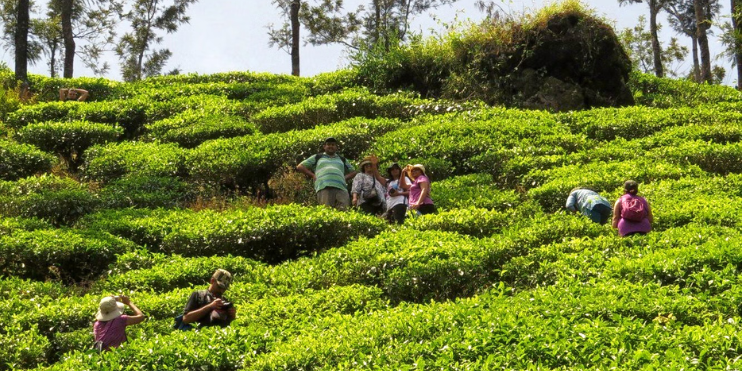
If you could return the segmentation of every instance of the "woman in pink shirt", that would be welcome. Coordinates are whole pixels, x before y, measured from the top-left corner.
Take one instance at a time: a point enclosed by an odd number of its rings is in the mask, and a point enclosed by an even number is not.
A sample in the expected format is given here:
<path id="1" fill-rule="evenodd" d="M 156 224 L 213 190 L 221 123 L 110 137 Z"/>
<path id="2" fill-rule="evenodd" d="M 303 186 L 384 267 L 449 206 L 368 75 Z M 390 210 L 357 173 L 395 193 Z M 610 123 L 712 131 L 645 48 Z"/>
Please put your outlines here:
<path id="1" fill-rule="evenodd" d="M 95 346 L 100 350 L 107 350 L 118 347 L 127 340 L 125 330 L 127 326 L 141 323 L 145 318 L 143 314 L 139 308 L 131 302 L 127 296 L 107 296 L 102 299 L 99 305 L 99 310 L 96 315 L 96 321 L 93 327 L 95 342 Z M 134 311 L 135 315 L 131 316 L 123 314 L 125 309 L 125 305 L 130 307 Z"/>
<path id="2" fill-rule="evenodd" d="M 638 195 L 638 183 L 632 180 L 627 180 L 624 185 L 624 195 L 617 200 L 613 208 L 613 215 L 612 224 L 613 228 L 617 228 L 620 236 L 624 237 L 635 234 L 645 234 L 651 231 L 651 225 L 653 221 L 653 216 L 652 211 L 646 199 Z"/>
<path id="3" fill-rule="evenodd" d="M 403 175 L 400 179 L 400 186 L 405 190 L 409 190 L 409 208 L 416 211 L 420 214 L 430 214 L 438 212 L 430 196 L 431 188 L 430 181 L 425 172 L 425 167 L 420 163 L 415 165 L 407 165 L 403 171 Z M 412 178 L 412 184 L 408 184 L 406 177 Z"/>

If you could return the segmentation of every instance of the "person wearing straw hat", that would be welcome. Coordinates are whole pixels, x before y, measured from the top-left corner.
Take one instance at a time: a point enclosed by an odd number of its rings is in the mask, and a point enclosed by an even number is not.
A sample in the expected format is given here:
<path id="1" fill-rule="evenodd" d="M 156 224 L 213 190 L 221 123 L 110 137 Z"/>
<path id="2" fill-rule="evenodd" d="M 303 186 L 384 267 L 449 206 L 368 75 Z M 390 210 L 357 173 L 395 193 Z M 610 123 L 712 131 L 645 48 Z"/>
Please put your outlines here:
<path id="1" fill-rule="evenodd" d="M 145 317 L 139 308 L 126 296 L 106 296 L 100 301 L 99 308 L 93 328 L 95 343 L 95 347 L 101 350 L 105 350 L 118 347 L 127 340 L 125 329 L 128 326 L 140 323 L 144 321 Z M 135 314 L 131 316 L 124 314 L 125 306 L 129 306 Z"/>
<path id="2" fill-rule="evenodd" d="M 236 317 L 236 309 L 232 303 L 226 300 L 223 296 L 224 292 L 228 289 L 232 282 L 232 277 L 231 273 L 223 269 L 217 269 L 210 279 L 208 290 L 201 290 L 193 292 L 190 296 L 184 308 L 182 319 L 182 324 L 189 325 L 196 322 L 201 326 L 217 326 L 225 327 L 231 323 Z"/>
<path id="3" fill-rule="evenodd" d="M 347 181 L 357 174 L 355 170 L 346 159 L 338 154 L 338 141 L 334 138 L 330 137 L 324 140 L 323 146 L 324 152 L 317 154 L 306 159 L 299 164 L 296 169 L 304 174 L 313 180 L 318 203 L 341 210 L 349 209 L 350 205 L 350 198 L 347 189 Z"/>
<path id="4" fill-rule="evenodd" d="M 409 208 L 415 211 L 421 215 L 436 213 L 437 211 L 430 196 L 431 190 L 430 179 L 427 177 L 425 167 L 421 164 L 407 165 L 403 170 L 403 175 L 400 179 L 400 183 L 402 188 L 409 191 Z M 407 181 L 408 177 L 413 180 L 411 184 Z"/>
<path id="5" fill-rule="evenodd" d="M 386 179 L 382 177 L 378 170 L 378 159 L 372 155 L 364 158 L 359 165 L 361 171 L 353 178 L 353 182 L 351 190 L 352 198 L 352 205 L 358 208 L 365 213 L 373 215 L 380 215 L 386 210 L 384 194 L 385 194 Z"/>

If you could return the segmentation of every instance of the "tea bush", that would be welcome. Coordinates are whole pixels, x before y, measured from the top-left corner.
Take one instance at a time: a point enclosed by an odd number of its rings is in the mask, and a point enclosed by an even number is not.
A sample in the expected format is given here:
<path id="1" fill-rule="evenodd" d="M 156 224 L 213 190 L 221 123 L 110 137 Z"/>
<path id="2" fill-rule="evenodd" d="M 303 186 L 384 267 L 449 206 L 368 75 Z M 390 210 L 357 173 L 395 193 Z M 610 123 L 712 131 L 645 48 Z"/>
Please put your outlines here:
<path id="1" fill-rule="evenodd" d="M 196 190 L 194 184 L 176 178 L 168 177 L 131 175 L 112 181 L 100 190 L 99 194 L 101 206 L 105 208 L 125 208 L 129 207 L 148 208 L 172 208 L 183 207 L 195 198 Z"/>
<path id="2" fill-rule="evenodd" d="M 69 164 L 72 169 L 76 168 L 82 161 L 83 152 L 89 147 L 117 141 L 123 135 L 123 129 L 106 124 L 100 124 L 82 121 L 74 122 L 54 122 L 30 124 L 18 130 L 14 136 L 17 141 L 33 145 L 45 151 L 55 153 L 60 156 Z"/>
<path id="3" fill-rule="evenodd" d="M 139 176 L 168 177 L 186 176 L 186 151 L 175 144 L 168 143 L 164 144 L 137 142 L 126 142 L 94 146 L 85 151 L 85 159 L 82 169 L 83 178 L 101 182 L 109 182 L 127 175 Z"/>
<path id="4" fill-rule="evenodd" d="M 13 180 L 48 171 L 50 170 L 55 161 L 54 157 L 40 150 L 36 147 L 32 145 L 22 144 L 11 141 L 0 139 L 0 157 L 2 160 L 0 163 L 0 179 L 5 180 Z"/>
<path id="5" fill-rule="evenodd" d="M 503 190 L 498 186 L 493 183 L 492 175 L 480 173 L 454 177 L 437 182 L 433 185 L 434 189 L 433 194 L 435 205 L 442 210 L 459 208 L 466 206 L 502 211 L 512 208 L 518 205 L 522 202 L 521 197 L 518 193 L 512 190 Z"/>
<path id="6" fill-rule="evenodd" d="M 68 178 L 61 178 L 51 175 L 41 175 L 43 176 L 25 178 L 14 182 L 0 181 L 0 215 L 14 217 L 19 216 L 28 218 L 33 217 L 42 219 L 56 226 L 70 224 L 83 215 L 92 212 L 99 204 L 99 198 L 84 185 Z"/>
<path id="7" fill-rule="evenodd" d="M 0 261 L 0 274 L 38 280 L 53 279 L 60 279 L 66 282 L 78 281 L 93 278 L 104 271 L 107 265 L 114 261 L 117 255 L 133 249 L 134 243 L 103 233 L 84 232 L 65 229 L 50 230 L 18 231 L 12 235 L 0 237 L 0 247 L 2 254 Z"/>
<path id="8" fill-rule="evenodd" d="M 207 115 L 202 113 L 194 114 L 193 111 L 187 111 L 189 114 L 186 119 L 182 113 L 176 120 L 172 118 L 159 121 L 147 127 L 150 132 L 149 136 L 164 143 L 176 143 L 182 147 L 187 148 L 193 148 L 210 139 L 227 138 L 249 135 L 255 133 L 256 129 L 254 125 L 239 117 L 221 114 L 217 114 Z"/>

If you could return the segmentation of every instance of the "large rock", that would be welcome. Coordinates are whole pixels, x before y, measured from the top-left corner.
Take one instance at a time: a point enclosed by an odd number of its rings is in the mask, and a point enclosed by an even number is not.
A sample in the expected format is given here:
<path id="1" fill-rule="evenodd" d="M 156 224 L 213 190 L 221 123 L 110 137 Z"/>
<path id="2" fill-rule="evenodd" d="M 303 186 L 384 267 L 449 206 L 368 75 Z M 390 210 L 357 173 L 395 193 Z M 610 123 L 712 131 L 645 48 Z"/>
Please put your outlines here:
<path id="1" fill-rule="evenodd" d="M 525 42 L 515 49 L 512 56 L 520 56 L 519 60 L 511 57 L 511 86 L 514 90 L 512 96 L 521 98 L 504 103 L 531 108 L 541 108 L 559 111 L 580 109 L 601 106 L 621 106 L 634 104 L 633 97 L 627 85 L 631 66 L 631 62 L 610 27 L 597 19 L 578 12 L 572 12 L 553 15 L 542 27 L 538 27 L 526 32 Z"/>

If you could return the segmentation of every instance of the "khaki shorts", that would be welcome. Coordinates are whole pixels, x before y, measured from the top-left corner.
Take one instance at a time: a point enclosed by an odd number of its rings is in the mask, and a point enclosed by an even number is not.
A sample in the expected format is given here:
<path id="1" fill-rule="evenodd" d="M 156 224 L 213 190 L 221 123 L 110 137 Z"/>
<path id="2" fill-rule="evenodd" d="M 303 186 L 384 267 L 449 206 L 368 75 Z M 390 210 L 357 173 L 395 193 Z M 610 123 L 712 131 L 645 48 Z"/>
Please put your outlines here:
<path id="1" fill-rule="evenodd" d="M 317 192 L 317 200 L 320 205 L 324 205 L 329 206 L 335 208 L 339 210 L 347 210 L 350 206 L 350 198 L 347 190 L 331 187 L 327 187 Z"/>

